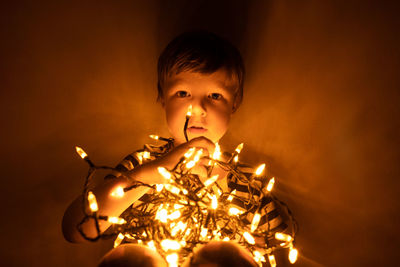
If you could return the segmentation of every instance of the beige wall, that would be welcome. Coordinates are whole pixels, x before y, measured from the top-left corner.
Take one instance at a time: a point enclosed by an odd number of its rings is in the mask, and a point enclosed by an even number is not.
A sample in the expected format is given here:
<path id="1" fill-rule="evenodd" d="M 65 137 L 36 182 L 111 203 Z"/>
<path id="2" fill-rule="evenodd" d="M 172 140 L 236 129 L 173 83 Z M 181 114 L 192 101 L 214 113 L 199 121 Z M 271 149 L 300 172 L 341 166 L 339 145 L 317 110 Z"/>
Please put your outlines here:
<path id="1" fill-rule="evenodd" d="M 242 158 L 254 163 L 266 162 L 269 169 L 277 178 L 276 194 L 291 206 L 300 226 L 297 244 L 302 255 L 297 266 L 354 266 L 389 265 L 394 262 L 397 237 L 399 181 L 398 155 L 399 139 L 399 38 L 396 32 L 399 26 L 394 5 L 360 1 L 236 1 L 187 3 L 187 1 L 133 1 L 54 4 L 50 1 L 10 5 L 2 9 L 2 66 L 1 105 L 2 137 L 0 143 L 2 149 L 3 213 L 1 222 L 2 236 L 2 262 L 22 266 L 93 266 L 109 248 L 109 243 L 74 245 L 63 240 L 60 228 L 61 217 L 68 203 L 81 191 L 86 167 L 74 152 L 74 145 L 83 146 L 96 162 L 112 165 L 148 140 L 147 133 L 167 134 L 162 109 L 155 103 L 156 61 L 161 48 L 175 35 L 188 28 L 204 28 L 213 30 L 231 40 L 241 49 L 245 58 L 248 74 L 243 105 L 234 117 L 230 130 L 222 143 L 231 150 L 240 142 L 246 143 Z"/>

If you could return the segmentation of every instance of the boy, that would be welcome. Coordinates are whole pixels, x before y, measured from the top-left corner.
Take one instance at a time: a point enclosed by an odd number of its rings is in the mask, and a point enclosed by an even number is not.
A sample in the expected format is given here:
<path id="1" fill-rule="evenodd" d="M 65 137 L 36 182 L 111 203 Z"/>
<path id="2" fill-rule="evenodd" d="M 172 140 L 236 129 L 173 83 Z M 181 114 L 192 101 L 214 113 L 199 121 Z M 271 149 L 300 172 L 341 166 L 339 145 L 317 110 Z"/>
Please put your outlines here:
<path id="1" fill-rule="evenodd" d="M 173 139 L 173 146 L 156 147 L 146 145 L 144 151 L 150 152 L 151 158 L 146 160 L 134 153 L 126 157 L 117 167 L 118 171 L 123 172 L 126 176 L 121 176 L 118 172 L 111 174 L 104 182 L 93 190 L 99 204 L 99 213 L 117 217 L 133 203 L 137 203 L 147 193 L 151 193 L 147 187 L 139 187 L 134 190 L 127 191 L 123 198 L 116 198 L 110 197 L 110 193 L 118 187 L 128 187 L 135 181 L 151 184 L 165 184 L 165 178 L 158 172 L 157 167 L 161 166 L 171 170 L 179 160 L 190 148 L 203 149 L 204 155 L 208 156 L 215 151 L 215 143 L 219 141 L 227 131 L 230 119 L 241 103 L 243 95 L 244 65 L 238 50 L 226 41 L 213 34 L 205 32 L 193 32 L 180 35 L 168 45 L 160 56 L 158 64 L 158 100 L 165 111 L 168 127 Z M 69 207 L 65 213 L 63 221 L 63 232 L 66 239 L 71 242 L 85 241 L 75 227 L 83 217 L 83 196 L 79 196 Z M 191 266 L 202 266 L 209 263 L 219 266 L 210 256 L 205 257 L 200 255 L 214 255 L 225 252 L 227 244 L 214 243 L 204 247 L 192 259 Z M 233 182 L 227 180 L 227 173 L 217 166 L 213 171 L 212 175 L 219 174 L 218 184 L 227 192 L 240 187 Z M 134 245 L 129 248 L 125 246 L 114 251 L 105 257 L 101 266 L 116 266 L 110 259 L 122 260 L 123 256 L 116 257 L 120 251 L 131 250 L 130 255 L 137 251 Z M 268 227 L 275 228 L 281 231 L 287 227 L 279 215 L 268 216 Z M 246 266 L 256 266 L 250 254 L 237 248 L 233 243 L 230 251 L 242 251 L 234 254 L 249 264 Z M 197 174 L 202 182 L 206 177 L 206 159 L 194 167 L 192 173 Z M 183 128 L 188 108 L 191 104 L 192 112 L 187 129 L 188 143 L 185 139 Z M 92 222 L 83 224 L 83 231 L 89 236 L 95 236 L 96 230 Z M 102 221 L 100 225 L 101 232 L 106 231 L 110 224 Z M 275 207 L 272 202 L 269 207 L 268 214 L 276 212 Z M 225 154 L 222 160 L 227 161 L 229 157 Z M 139 257 L 141 252 L 137 252 L 135 258 Z M 201 257 L 201 263 L 195 261 Z M 237 192 L 243 194 L 248 194 L 248 192 Z"/>

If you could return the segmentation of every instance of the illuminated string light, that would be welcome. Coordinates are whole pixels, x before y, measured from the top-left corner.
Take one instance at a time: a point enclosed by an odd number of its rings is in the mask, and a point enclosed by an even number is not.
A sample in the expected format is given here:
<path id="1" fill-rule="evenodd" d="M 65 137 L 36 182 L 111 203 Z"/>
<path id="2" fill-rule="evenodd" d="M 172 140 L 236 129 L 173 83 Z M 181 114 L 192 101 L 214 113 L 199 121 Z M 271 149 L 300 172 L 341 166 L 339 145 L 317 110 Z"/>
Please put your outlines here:
<path id="1" fill-rule="evenodd" d="M 123 240 L 124 240 L 125 236 L 121 233 L 120 232 L 114 242 L 114 248 L 120 245 Z"/>
<path id="2" fill-rule="evenodd" d="M 117 198 L 121 198 L 125 195 L 124 188 L 120 186 L 117 186 L 111 193 L 110 195 L 113 197 Z"/>
<path id="3" fill-rule="evenodd" d="M 260 176 L 263 172 L 265 168 L 265 164 L 262 164 L 256 169 L 255 174 L 255 175 Z"/>
<path id="4" fill-rule="evenodd" d="M 268 256 L 269 262 L 271 267 L 276 267 L 276 263 L 275 256 L 271 254 L 269 255 Z"/>
<path id="5" fill-rule="evenodd" d="M 276 264 L 271 257 L 276 249 L 290 249 L 288 257 L 290 262 L 299 256 L 297 249 L 293 248 L 294 236 L 273 232 L 269 230 L 258 230 L 261 219 L 261 203 L 259 198 L 255 198 L 251 194 L 242 194 L 241 190 L 237 194 L 236 189 L 230 192 L 223 192 L 217 181 L 218 175 L 211 176 L 211 171 L 203 181 L 192 175 L 191 170 L 201 158 L 210 160 L 212 164 L 207 169 L 211 169 L 217 165 L 223 169 L 229 171 L 233 179 L 237 179 L 243 184 L 247 184 L 250 193 L 253 188 L 263 192 L 263 194 L 269 194 L 276 179 L 272 178 L 264 188 L 253 181 L 264 172 L 265 164 L 260 165 L 253 175 L 246 176 L 237 165 L 238 155 L 244 147 L 241 143 L 235 150 L 231 159 L 226 162 L 218 160 L 222 154 L 216 143 L 216 149 L 210 157 L 202 157 L 204 152 L 200 149 L 190 148 L 174 168 L 168 170 L 159 166 L 158 171 L 165 179 L 165 183 L 151 185 L 134 181 L 129 187 L 117 186 L 111 190 L 110 195 L 116 198 L 123 198 L 128 190 L 138 187 L 147 187 L 153 189 L 154 194 L 147 194 L 145 199 L 141 200 L 142 204 L 130 208 L 129 213 L 116 217 L 99 214 L 96 198 L 88 188 L 90 183 L 86 182 L 84 192 L 88 198 L 86 204 L 88 208 L 85 214 L 85 220 L 90 219 L 94 220 L 97 226 L 104 220 L 115 225 L 115 232 L 109 231 L 102 233 L 98 230 L 96 237 L 86 235 L 83 230 L 79 230 L 84 238 L 93 241 L 111 234 L 117 235 L 113 246 L 119 246 L 123 241 L 141 243 L 145 244 L 165 258 L 170 266 L 180 266 L 185 258 L 189 256 L 196 244 L 203 244 L 213 240 L 229 241 L 234 240 L 249 250 L 254 256 L 255 261 L 260 264 L 267 259 L 260 253 L 263 249 L 269 255 L 268 259 L 271 265 Z M 282 241 L 280 245 L 260 245 L 255 243 L 255 237 L 260 237 L 260 235 Z M 248 211 L 237 204 L 241 202 L 255 208 L 256 211 L 250 224 L 244 224 L 243 220 Z M 157 156 L 146 151 L 136 153 L 136 157 L 140 163 L 145 160 L 150 160 Z M 119 171 L 108 167 L 98 167 L 92 164 L 87 180 L 92 178 L 92 174 L 95 170 L 104 168 Z M 171 142 L 171 139 L 166 139 L 155 135 L 150 138 Z M 77 153 L 90 164 L 87 156 L 83 157 Z M 229 222 L 224 226 L 222 222 Z"/>
<path id="6" fill-rule="evenodd" d="M 88 158 L 88 156 L 85 151 L 81 148 L 77 146 L 75 147 L 76 149 L 76 151 L 82 159 L 85 159 L 87 156 Z"/>
<path id="7" fill-rule="evenodd" d="M 254 232 L 257 228 L 260 221 L 261 215 L 261 214 L 257 212 L 253 217 L 253 219 L 251 225 L 251 232 Z"/>
<path id="8" fill-rule="evenodd" d="M 277 232 L 275 234 L 275 239 L 282 241 L 289 242 L 293 241 L 292 240 L 292 237 L 289 235 L 283 233 Z"/>
<path id="9" fill-rule="evenodd" d="M 275 178 L 274 177 L 270 179 L 267 186 L 266 190 L 269 192 L 271 192 L 275 182 Z"/>
<path id="10" fill-rule="evenodd" d="M 90 191 L 88 193 L 88 198 L 87 196 L 88 200 L 90 209 L 92 212 L 97 212 L 98 210 L 98 206 L 96 198 L 94 194 Z"/>
<path id="11" fill-rule="evenodd" d="M 249 233 L 248 232 L 244 232 L 243 235 L 243 236 L 248 243 L 253 245 L 255 244 L 255 240 L 253 236 Z"/>
<path id="12" fill-rule="evenodd" d="M 288 256 L 290 263 L 294 264 L 297 260 L 298 256 L 298 250 L 295 248 L 290 248 L 289 252 L 289 256 Z"/>

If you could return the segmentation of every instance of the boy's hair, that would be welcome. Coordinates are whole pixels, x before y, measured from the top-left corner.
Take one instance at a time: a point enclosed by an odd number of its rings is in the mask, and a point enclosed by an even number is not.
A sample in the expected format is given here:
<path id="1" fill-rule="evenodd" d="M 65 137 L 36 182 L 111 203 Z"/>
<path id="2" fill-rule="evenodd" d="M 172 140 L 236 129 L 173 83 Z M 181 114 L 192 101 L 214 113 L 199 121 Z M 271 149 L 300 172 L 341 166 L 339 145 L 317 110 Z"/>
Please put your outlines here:
<path id="1" fill-rule="evenodd" d="M 161 100 L 163 96 L 163 89 L 168 78 L 185 71 L 190 71 L 205 74 L 211 74 L 221 69 L 225 70 L 230 77 L 234 85 L 235 93 L 235 98 L 236 108 L 240 105 L 243 97 L 243 93 L 244 73 L 245 73 L 243 61 L 239 51 L 230 43 L 226 40 L 212 33 L 204 31 L 192 31 L 180 35 L 171 41 L 160 55 L 158 62 L 158 96 L 157 101 Z"/>

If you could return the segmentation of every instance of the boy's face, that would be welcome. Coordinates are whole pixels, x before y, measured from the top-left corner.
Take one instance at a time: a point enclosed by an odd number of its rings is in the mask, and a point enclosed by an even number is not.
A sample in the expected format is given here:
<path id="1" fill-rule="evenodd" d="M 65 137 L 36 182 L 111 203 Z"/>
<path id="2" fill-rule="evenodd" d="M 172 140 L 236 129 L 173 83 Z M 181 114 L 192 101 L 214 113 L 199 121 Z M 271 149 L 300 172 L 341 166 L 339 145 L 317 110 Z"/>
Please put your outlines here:
<path id="1" fill-rule="evenodd" d="M 211 74 L 204 74 L 193 72 L 182 72 L 169 78 L 164 89 L 164 95 L 161 102 L 165 110 L 168 127 L 175 140 L 175 144 L 178 145 L 185 142 L 184 131 L 184 126 L 189 105 L 192 105 L 192 115 L 189 121 L 187 133 L 189 140 L 195 137 L 204 136 L 216 143 L 227 131 L 231 116 L 235 110 L 234 97 L 234 92 L 231 85 L 232 83 L 225 70 L 219 70 Z"/>

